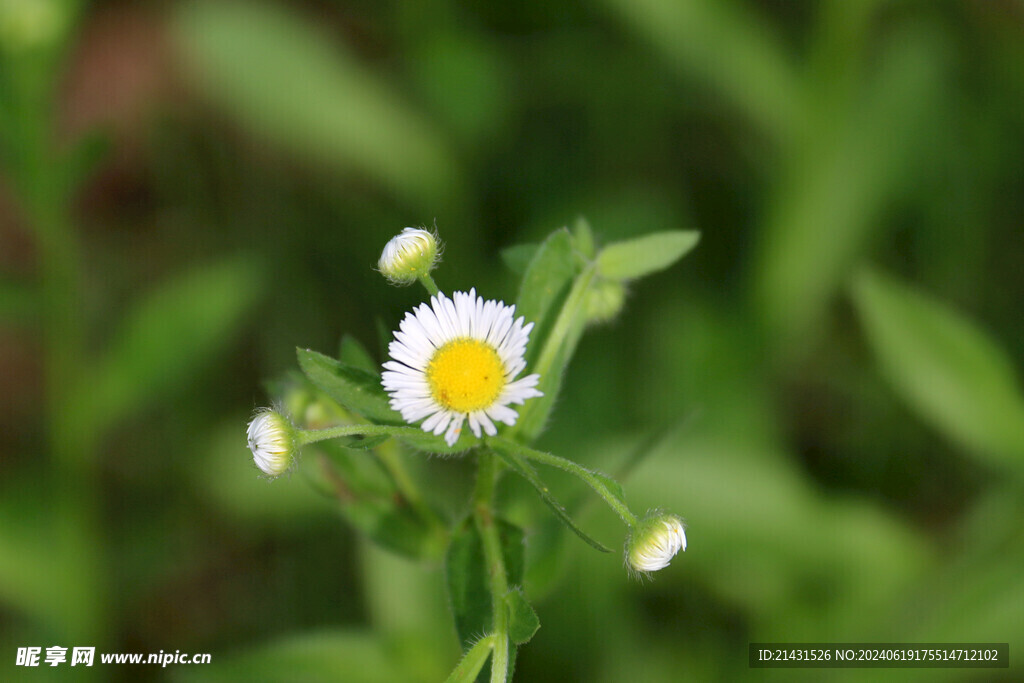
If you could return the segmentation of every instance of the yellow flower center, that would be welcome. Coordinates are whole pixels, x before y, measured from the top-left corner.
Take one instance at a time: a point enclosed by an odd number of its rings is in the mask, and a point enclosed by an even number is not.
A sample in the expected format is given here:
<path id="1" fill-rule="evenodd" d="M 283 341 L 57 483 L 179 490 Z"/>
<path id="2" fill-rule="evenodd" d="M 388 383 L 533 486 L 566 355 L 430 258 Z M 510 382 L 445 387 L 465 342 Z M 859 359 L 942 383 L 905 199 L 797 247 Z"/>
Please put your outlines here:
<path id="1" fill-rule="evenodd" d="M 494 348 L 482 341 L 469 338 L 461 338 L 450 341 L 436 351 L 426 370 L 426 376 L 433 398 L 445 408 L 462 413 L 468 413 L 488 407 L 497 399 L 506 383 L 504 365 Z"/>

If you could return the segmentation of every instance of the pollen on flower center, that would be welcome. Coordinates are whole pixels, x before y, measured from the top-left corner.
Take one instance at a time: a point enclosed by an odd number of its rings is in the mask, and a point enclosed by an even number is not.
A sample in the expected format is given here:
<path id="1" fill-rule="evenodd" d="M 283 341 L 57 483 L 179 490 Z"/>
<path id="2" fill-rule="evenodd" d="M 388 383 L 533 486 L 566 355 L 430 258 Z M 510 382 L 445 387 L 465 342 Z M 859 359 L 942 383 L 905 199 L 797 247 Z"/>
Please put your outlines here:
<path id="1" fill-rule="evenodd" d="M 499 396 L 506 383 L 505 370 L 497 351 L 484 341 L 468 338 L 461 338 L 450 341 L 437 350 L 427 366 L 426 377 L 433 398 L 444 407 L 462 413 L 468 413 L 491 406 Z"/>

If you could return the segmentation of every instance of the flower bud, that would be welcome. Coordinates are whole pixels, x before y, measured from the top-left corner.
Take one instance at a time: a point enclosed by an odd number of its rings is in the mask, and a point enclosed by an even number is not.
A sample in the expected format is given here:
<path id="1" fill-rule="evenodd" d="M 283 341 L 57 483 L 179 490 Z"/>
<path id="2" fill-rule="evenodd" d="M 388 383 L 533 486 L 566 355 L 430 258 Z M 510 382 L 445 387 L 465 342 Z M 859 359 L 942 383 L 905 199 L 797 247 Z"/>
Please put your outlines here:
<path id="1" fill-rule="evenodd" d="M 585 301 L 587 322 L 593 324 L 601 324 L 611 321 L 622 309 L 625 301 L 626 293 L 625 287 L 621 282 L 613 280 L 598 280 L 587 293 Z"/>
<path id="2" fill-rule="evenodd" d="M 288 419 L 275 409 L 260 409 L 249 424 L 247 431 L 249 448 L 252 452 L 257 467 L 271 478 L 276 478 L 288 470 L 294 462 L 298 449 L 296 442 L 295 429 Z"/>
<path id="3" fill-rule="evenodd" d="M 628 566 L 636 572 L 647 573 L 659 570 L 669 565 L 672 558 L 681 550 L 686 551 L 686 538 L 682 519 L 678 516 L 655 511 L 650 512 L 632 528 L 626 542 L 625 556 Z"/>
<path id="4" fill-rule="evenodd" d="M 440 253 L 439 242 L 435 234 L 425 229 L 407 227 L 385 245 L 378 263 L 378 270 L 394 285 L 408 285 L 432 271 L 436 264 Z"/>

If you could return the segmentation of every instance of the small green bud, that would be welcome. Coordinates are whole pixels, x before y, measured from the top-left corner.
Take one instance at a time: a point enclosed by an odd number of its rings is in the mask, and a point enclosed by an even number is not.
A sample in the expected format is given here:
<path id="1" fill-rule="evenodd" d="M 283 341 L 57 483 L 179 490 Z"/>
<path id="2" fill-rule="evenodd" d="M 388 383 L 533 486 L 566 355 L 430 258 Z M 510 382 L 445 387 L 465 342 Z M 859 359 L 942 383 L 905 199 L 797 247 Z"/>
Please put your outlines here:
<path id="1" fill-rule="evenodd" d="M 435 234 L 425 229 L 407 227 L 385 245 L 378 263 L 378 270 L 394 285 L 409 285 L 419 278 L 430 273 L 437 263 L 440 253 L 439 240 Z"/>
<path id="2" fill-rule="evenodd" d="M 660 570 L 668 566 L 671 560 L 680 550 L 685 551 L 687 544 L 683 522 L 680 517 L 655 510 L 650 512 L 631 529 L 626 541 L 625 556 L 628 566 L 636 572 L 647 573 Z"/>
<path id="3" fill-rule="evenodd" d="M 601 279 L 596 282 L 588 292 L 585 302 L 587 319 L 587 323 L 598 324 L 609 322 L 621 311 L 624 305 L 626 294 L 626 288 L 620 281 Z"/>
<path id="4" fill-rule="evenodd" d="M 255 463 L 259 469 L 271 478 L 275 478 L 289 470 L 295 461 L 298 450 L 295 428 L 288 419 L 276 410 L 265 408 L 259 410 L 249 424 L 247 431 L 249 449 L 252 451 Z"/>

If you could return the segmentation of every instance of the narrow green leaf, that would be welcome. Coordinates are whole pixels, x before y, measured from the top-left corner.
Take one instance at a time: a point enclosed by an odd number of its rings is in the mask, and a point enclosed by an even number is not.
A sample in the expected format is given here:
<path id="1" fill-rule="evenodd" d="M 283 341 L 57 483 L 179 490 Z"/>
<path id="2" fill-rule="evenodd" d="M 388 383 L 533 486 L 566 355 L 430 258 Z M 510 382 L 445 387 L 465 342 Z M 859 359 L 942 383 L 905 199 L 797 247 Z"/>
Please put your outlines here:
<path id="1" fill-rule="evenodd" d="M 486 636 L 476 642 L 463 657 L 447 679 L 445 683 L 473 683 L 491 654 L 494 640 L 493 636 Z"/>
<path id="2" fill-rule="evenodd" d="M 576 221 L 573 231 L 574 245 L 576 249 L 585 259 L 590 260 L 594 258 L 595 254 L 595 241 L 593 232 L 586 218 L 581 216 Z"/>
<path id="3" fill-rule="evenodd" d="M 342 517 L 357 530 L 385 549 L 416 559 L 438 559 L 443 551 L 443 536 L 423 519 L 402 499 L 395 494 L 390 482 L 376 482 L 372 470 L 368 470 L 369 463 L 359 461 L 359 456 L 369 456 L 339 448 L 329 448 L 330 455 L 322 455 L 317 461 L 315 471 L 305 467 L 303 471 L 315 489 L 335 500 Z"/>
<path id="4" fill-rule="evenodd" d="M 193 270 L 142 296 L 125 318 L 109 343 L 107 354 L 87 371 L 81 385 L 74 388 L 72 409 L 79 414 L 83 431 L 97 433 L 112 421 L 157 399 L 167 392 L 191 388 L 192 376 L 224 346 L 241 323 L 243 314 L 253 303 L 258 292 L 257 271 L 250 262 L 231 261 Z"/>
<path id="5" fill-rule="evenodd" d="M 356 413 L 377 424 L 404 425 L 404 421 L 399 414 L 390 407 L 387 396 L 381 385 L 379 376 L 353 366 L 345 364 L 315 351 L 298 348 L 297 353 L 299 365 L 310 381 L 343 407 Z"/>
<path id="6" fill-rule="evenodd" d="M 974 453 L 1024 470 L 1024 403 L 1010 358 L 987 335 L 958 313 L 922 293 L 879 273 L 864 270 L 856 277 L 853 287 L 853 298 L 869 341 L 888 380 L 908 404 L 936 429 Z"/>
<path id="7" fill-rule="evenodd" d="M 603 277 L 616 280 L 628 280 L 643 277 L 668 268 L 694 248 L 699 241 L 700 233 L 695 231 L 668 231 L 649 234 L 635 239 L 610 244 L 601 251 L 597 258 L 598 273 Z"/>
<path id="8" fill-rule="evenodd" d="M 492 607 L 486 560 L 481 539 L 472 518 L 461 522 L 453 534 L 445 560 L 445 570 L 447 586 L 458 634 L 464 651 L 469 649 L 480 635 L 490 630 L 493 622 Z M 496 519 L 508 583 L 521 583 L 523 574 L 524 560 L 523 531 L 505 520 Z"/>
<path id="9" fill-rule="evenodd" d="M 379 367 L 365 347 L 354 337 L 346 333 L 341 340 L 339 351 L 339 360 L 346 364 L 370 373 L 379 373 Z"/>
<path id="10" fill-rule="evenodd" d="M 520 588 L 516 588 L 509 591 L 504 598 L 509 610 L 510 619 L 509 628 L 509 636 L 516 645 L 522 645 L 529 641 L 540 627 L 539 618 Z"/>
<path id="11" fill-rule="evenodd" d="M 388 79 L 344 49 L 344 43 L 285 3 L 226 3 L 197 1 L 177 4 L 174 32 L 188 74 L 204 95 L 229 113 L 264 144 L 276 144 L 299 157 L 362 174 L 411 201 L 434 203 L 457 192 L 461 183 L 457 162 L 439 131 L 388 83 Z"/>
<path id="12" fill-rule="evenodd" d="M 507 247 L 501 251 L 501 257 L 506 266 L 514 273 L 518 275 L 524 275 L 533 259 L 540 248 L 540 244 L 529 243 Z"/>
<path id="13" fill-rule="evenodd" d="M 608 548 L 585 533 L 572 519 L 561 504 L 552 496 L 547 486 L 528 462 L 518 454 L 503 448 L 495 448 L 494 452 L 514 471 L 528 481 L 535 488 L 542 499 L 562 522 L 584 541 L 596 549 L 603 552 L 612 552 Z"/>
<path id="14" fill-rule="evenodd" d="M 553 305 L 569 287 L 576 272 L 576 266 L 573 254 L 572 238 L 568 230 L 563 228 L 552 233 L 535 253 L 524 275 L 517 301 L 517 314 L 525 317 L 528 322 L 534 322 L 536 326 L 530 342 L 536 343 L 544 337 L 544 329 L 550 327 L 550 323 L 546 323 L 549 313 L 552 318 L 557 314 L 557 309 L 553 309 Z"/>

